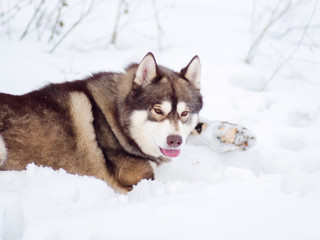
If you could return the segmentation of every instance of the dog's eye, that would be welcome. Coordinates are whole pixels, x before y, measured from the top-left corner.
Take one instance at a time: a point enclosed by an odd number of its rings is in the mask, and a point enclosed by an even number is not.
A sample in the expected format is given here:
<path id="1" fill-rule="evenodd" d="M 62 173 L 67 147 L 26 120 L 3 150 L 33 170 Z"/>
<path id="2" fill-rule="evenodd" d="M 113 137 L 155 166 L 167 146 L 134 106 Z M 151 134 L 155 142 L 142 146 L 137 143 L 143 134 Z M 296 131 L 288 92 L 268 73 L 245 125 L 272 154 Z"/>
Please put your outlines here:
<path id="1" fill-rule="evenodd" d="M 163 115 L 163 114 L 162 110 L 158 108 L 154 108 L 154 111 L 156 114 Z"/>
<path id="2" fill-rule="evenodd" d="M 189 113 L 189 111 L 183 111 L 181 114 L 182 117 L 186 117 Z"/>

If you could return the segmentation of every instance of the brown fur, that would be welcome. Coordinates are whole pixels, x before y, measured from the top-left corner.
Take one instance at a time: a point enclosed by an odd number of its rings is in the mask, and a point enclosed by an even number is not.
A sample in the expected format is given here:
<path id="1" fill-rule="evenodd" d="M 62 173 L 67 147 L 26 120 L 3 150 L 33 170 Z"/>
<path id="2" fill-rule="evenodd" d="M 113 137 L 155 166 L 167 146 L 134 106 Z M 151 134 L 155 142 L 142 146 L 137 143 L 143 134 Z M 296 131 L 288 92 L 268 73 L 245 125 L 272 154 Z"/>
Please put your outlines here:
<path id="1" fill-rule="evenodd" d="M 135 86 L 133 81 L 139 64 L 133 64 L 127 68 L 125 73 L 100 73 L 84 80 L 59 84 L 51 84 L 39 90 L 20 96 L 16 96 L 0 93 L 0 170 L 24 170 L 29 163 L 33 162 L 37 165 L 48 166 L 54 169 L 62 168 L 71 173 L 96 177 L 105 181 L 118 192 L 127 192 L 142 179 L 154 179 L 154 173 L 149 161 L 160 163 L 168 160 L 162 157 L 156 158 L 143 153 L 129 134 L 129 118 L 131 113 L 126 105 L 128 97 Z M 165 76 L 169 70 L 173 78 L 159 81 L 166 88 L 169 80 L 172 86 L 179 89 L 175 84 L 187 85 L 191 85 L 188 81 L 184 80 L 183 76 L 165 68 L 161 68 Z M 195 106 L 198 112 L 202 106 L 201 95 L 197 89 L 190 97 L 196 97 L 200 102 L 200 106 Z M 188 97 L 190 93 L 186 93 L 182 90 L 177 90 L 177 94 Z"/>
<path id="2" fill-rule="evenodd" d="M 109 99 L 100 99 L 99 94 L 109 95 L 98 91 L 98 87 L 104 87 L 104 91 L 113 91 L 111 81 L 106 81 L 110 74 L 101 74 L 84 81 L 71 83 L 52 85 L 40 90 L 21 96 L 14 96 L 0 93 L 0 132 L 8 152 L 8 160 L 1 166 L 0 170 L 24 170 L 29 163 L 33 162 L 38 165 L 49 166 L 55 169 L 63 168 L 70 173 L 93 176 L 102 179 L 119 192 L 125 192 L 143 178 L 153 178 L 152 168 L 146 159 L 126 154 L 121 155 L 122 150 L 121 143 L 130 153 L 142 154 L 122 134 L 118 121 L 113 116 L 115 109 L 110 104 L 115 100 Z M 95 96 L 98 104 L 102 106 L 102 112 L 90 101 Z M 102 116 L 104 111 L 108 120 L 107 124 L 100 123 L 107 120 Z M 102 149 L 114 146 L 107 152 Z M 88 92 L 91 87 L 93 96 Z M 97 114 L 95 122 L 93 114 Z M 98 140 L 96 134 L 99 129 Z M 99 139 L 105 139 L 99 143 Z"/>

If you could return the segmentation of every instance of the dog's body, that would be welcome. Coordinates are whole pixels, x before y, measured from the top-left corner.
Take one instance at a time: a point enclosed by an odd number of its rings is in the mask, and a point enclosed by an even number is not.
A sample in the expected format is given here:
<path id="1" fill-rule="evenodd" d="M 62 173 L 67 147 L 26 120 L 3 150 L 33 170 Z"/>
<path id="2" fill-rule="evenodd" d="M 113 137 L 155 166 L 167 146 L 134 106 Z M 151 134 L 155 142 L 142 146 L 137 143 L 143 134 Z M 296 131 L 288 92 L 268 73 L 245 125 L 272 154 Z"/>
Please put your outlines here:
<path id="1" fill-rule="evenodd" d="M 33 162 L 37 165 L 47 166 L 57 169 L 63 168 L 70 173 L 92 176 L 104 180 L 118 192 L 127 192 L 142 179 L 154 179 L 154 165 L 179 155 L 182 146 L 185 142 L 191 131 L 200 133 L 204 125 L 198 122 L 198 114 L 202 106 L 202 98 L 200 94 L 200 62 L 197 56 L 179 73 L 157 65 L 153 56 L 150 52 L 144 58 L 140 64 L 131 64 L 124 73 L 102 73 L 96 74 L 84 80 L 59 84 L 51 84 L 39 90 L 20 96 L 16 96 L 0 93 L 0 170 L 24 170 L 29 163 Z M 231 150 L 235 148 L 247 149 L 250 140 L 245 131 L 237 129 L 234 125 L 218 124 L 213 125 L 214 140 Z"/>
<path id="2" fill-rule="evenodd" d="M 174 157 L 179 155 L 181 146 L 198 122 L 198 114 L 202 106 L 202 99 L 200 93 L 200 63 L 198 57 L 193 58 L 187 67 L 178 73 L 157 65 L 152 54 L 148 53 L 140 64 L 132 64 L 127 68 L 125 73 L 100 73 L 84 80 L 59 84 L 52 84 L 39 90 L 20 96 L 14 96 L 6 94 L 0 94 L 0 170 L 22 170 L 26 168 L 27 164 L 33 162 L 38 165 L 49 166 L 55 169 L 63 168 L 71 173 L 93 176 L 104 180 L 117 191 L 125 192 L 142 179 L 150 179 L 154 177 L 152 163 L 160 163 L 168 157 Z"/>

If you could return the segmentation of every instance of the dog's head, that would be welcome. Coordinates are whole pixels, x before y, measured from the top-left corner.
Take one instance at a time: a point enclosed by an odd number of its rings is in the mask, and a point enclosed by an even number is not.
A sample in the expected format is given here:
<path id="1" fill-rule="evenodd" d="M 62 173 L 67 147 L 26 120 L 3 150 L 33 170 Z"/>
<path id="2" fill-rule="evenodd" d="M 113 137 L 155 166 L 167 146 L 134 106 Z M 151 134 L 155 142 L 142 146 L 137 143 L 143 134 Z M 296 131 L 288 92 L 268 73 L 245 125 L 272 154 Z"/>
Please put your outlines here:
<path id="1" fill-rule="evenodd" d="M 198 122 L 198 114 L 202 106 L 202 98 L 200 92 L 200 79 L 201 71 L 200 62 L 198 56 L 193 57 L 189 64 L 179 72 L 175 72 L 162 66 L 158 66 L 152 53 L 148 53 L 139 64 L 135 66 L 135 74 L 133 81 L 132 89 L 127 98 L 126 103 L 131 110 L 129 127 L 129 131 L 132 138 L 143 152 L 148 155 L 155 157 L 165 156 L 166 157 L 176 157 L 180 154 L 181 149 L 187 138 Z"/>

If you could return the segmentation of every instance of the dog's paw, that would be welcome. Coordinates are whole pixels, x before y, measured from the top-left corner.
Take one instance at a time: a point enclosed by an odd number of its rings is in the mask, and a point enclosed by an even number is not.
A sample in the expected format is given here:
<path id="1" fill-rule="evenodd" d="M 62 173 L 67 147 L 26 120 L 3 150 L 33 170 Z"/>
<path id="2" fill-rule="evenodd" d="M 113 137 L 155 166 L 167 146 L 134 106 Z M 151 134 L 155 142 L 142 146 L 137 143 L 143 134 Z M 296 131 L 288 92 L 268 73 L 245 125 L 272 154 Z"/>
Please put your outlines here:
<path id="1" fill-rule="evenodd" d="M 242 126 L 225 122 L 215 121 L 206 121 L 206 123 L 200 122 L 196 127 L 189 138 L 188 143 L 195 145 L 203 145 L 207 146 L 213 150 L 220 153 L 233 151 L 240 150 L 245 151 L 254 146 L 256 142 L 256 138 L 254 134 L 249 130 Z"/>
<path id="2" fill-rule="evenodd" d="M 253 146 L 256 142 L 256 138 L 253 133 L 244 127 L 238 125 L 225 122 L 222 122 L 219 128 L 218 127 L 217 137 L 221 142 L 228 145 L 230 144 L 234 145 L 240 149 L 242 150 L 246 150 Z"/>

